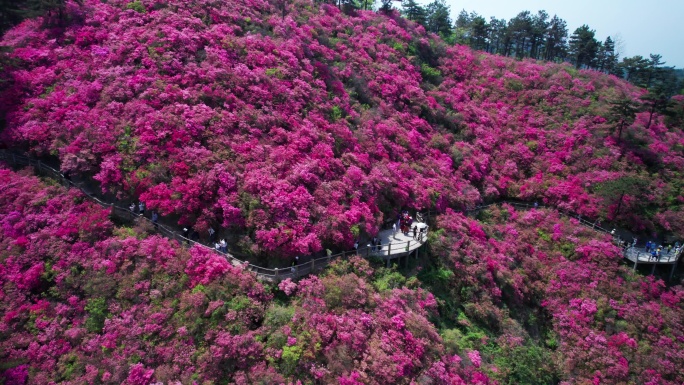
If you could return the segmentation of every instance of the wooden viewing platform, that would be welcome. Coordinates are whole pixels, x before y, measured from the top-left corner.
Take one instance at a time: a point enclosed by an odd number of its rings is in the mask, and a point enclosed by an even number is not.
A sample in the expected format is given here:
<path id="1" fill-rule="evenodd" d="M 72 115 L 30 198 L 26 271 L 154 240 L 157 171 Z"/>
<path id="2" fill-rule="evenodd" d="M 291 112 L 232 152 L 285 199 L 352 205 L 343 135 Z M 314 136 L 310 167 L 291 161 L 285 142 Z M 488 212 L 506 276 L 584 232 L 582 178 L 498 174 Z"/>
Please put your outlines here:
<path id="1" fill-rule="evenodd" d="M 653 259 L 652 255 L 641 248 L 634 247 L 630 247 L 625 250 L 625 258 L 634 263 L 645 264 L 667 265 L 672 264 L 676 264 L 681 254 L 681 248 L 677 254 L 674 250 L 668 253 L 662 253 L 659 259 Z"/>
<path id="2" fill-rule="evenodd" d="M 679 247 L 668 252 L 661 252 L 660 258 L 654 259 L 651 253 L 645 251 L 645 249 L 632 246 L 624 250 L 624 257 L 631 262 L 634 263 L 633 268 L 635 271 L 638 265 L 651 265 L 651 276 L 655 273 L 656 266 L 661 265 L 673 265 L 668 279 L 671 281 L 682 253 L 682 247 Z"/>
<path id="3" fill-rule="evenodd" d="M 395 234 L 393 229 L 382 230 L 378 235 L 381 245 L 374 247 L 370 244 L 366 245 L 365 253 L 359 253 L 368 257 L 370 256 L 380 258 L 387 261 L 387 266 L 389 266 L 390 260 L 400 258 L 406 256 L 414 252 L 418 253 L 418 249 L 427 241 L 427 234 L 429 227 L 426 223 L 418 221 L 414 221 L 410 228 L 417 227 L 416 237 L 414 239 L 412 230 L 409 231 L 408 235 L 403 234 L 398 228 Z"/>

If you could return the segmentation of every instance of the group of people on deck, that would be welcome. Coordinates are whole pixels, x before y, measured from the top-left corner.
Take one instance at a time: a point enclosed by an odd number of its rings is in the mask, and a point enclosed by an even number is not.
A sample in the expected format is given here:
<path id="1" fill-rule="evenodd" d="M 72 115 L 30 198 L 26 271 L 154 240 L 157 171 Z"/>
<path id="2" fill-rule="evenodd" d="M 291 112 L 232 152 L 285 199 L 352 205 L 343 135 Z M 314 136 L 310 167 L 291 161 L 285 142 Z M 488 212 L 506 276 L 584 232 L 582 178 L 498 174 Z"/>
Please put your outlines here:
<path id="1" fill-rule="evenodd" d="M 409 215 L 408 211 L 403 211 L 398 217 L 398 221 L 401 232 L 406 236 L 409 236 L 409 231 L 411 230 L 411 226 L 413 222 L 413 217 Z M 415 226 L 413 230 L 414 234 L 414 238 L 417 229 Z"/>
<path id="2" fill-rule="evenodd" d="M 681 246 L 679 242 L 676 242 L 674 246 L 671 244 L 667 246 L 658 245 L 654 242 L 648 241 L 645 246 L 645 252 L 650 254 L 649 261 L 653 260 L 660 261 L 660 258 L 666 255 L 668 256 L 668 260 L 672 255 L 676 255 L 679 253 Z"/>

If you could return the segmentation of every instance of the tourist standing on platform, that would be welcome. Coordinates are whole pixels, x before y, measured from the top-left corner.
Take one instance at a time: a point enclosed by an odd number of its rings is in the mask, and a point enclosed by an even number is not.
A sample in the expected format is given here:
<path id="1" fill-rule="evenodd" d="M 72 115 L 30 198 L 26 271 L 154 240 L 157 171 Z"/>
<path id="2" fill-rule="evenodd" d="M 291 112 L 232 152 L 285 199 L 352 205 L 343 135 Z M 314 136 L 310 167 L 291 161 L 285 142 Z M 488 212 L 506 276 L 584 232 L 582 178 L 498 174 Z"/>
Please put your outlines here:
<path id="1" fill-rule="evenodd" d="M 393 223 L 393 237 L 396 236 L 397 228 L 397 224 L 395 223 Z"/>

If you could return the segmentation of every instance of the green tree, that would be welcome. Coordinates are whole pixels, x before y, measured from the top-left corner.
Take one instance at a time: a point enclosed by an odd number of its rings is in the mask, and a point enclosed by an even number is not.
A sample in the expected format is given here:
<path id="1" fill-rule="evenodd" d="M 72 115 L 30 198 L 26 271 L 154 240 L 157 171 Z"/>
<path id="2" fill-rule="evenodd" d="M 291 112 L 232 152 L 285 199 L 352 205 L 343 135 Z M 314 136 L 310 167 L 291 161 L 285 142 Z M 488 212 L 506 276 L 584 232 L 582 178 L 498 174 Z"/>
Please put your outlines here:
<path id="1" fill-rule="evenodd" d="M 530 35 L 530 57 L 537 59 L 539 59 L 543 51 L 542 49 L 544 41 L 544 36 L 546 31 L 549 27 L 549 16 L 547 12 L 543 10 L 539 10 L 537 14 L 532 17 L 532 21 Z"/>
<path id="2" fill-rule="evenodd" d="M 619 64 L 619 68 L 622 73 L 622 77 L 626 80 L 638 86 L 646 87 L 647 81 L 647 72 L 649 64 L 648 60 L 639 55 L 628 58 L 623 58 L 622 62 Z"/>
<path id="3" fill-rule="evenodd" d="M 645 95 L 640 98 L 643 103 L 643 110 L 649 113 L 649 118 L 645 128 L 648 130 L 652 123 L 655 114 L 658 113 L 660 114 L 665 112 L 668 104 L 669 96 L 665 93 L 658 90 L 651 90 Z"/>
<path id="4" fill-rule="evenodd" d="M 482 50 L 489 51 L 489 44 L 488 40 L 489 32 L 489 26 L 485 18 L 479 15 L 475 14 L 475 17 L 472 18 L 470 29 L 469 44 L 473 49 Z"/>
<path id="5" fill-rule="evenodd" d="M 423 7 L 414 0 L 405 0 L 402 4 L 402 15 L 409 20 L 414 21 L 424 26 L 426 25 L 426 20 L 427 14 L 425 8 Z"/>
<path id="6" fill-rule="evenodd" d="M 618 135 L 618 139 L 622 139 L 623 129 L 632 124 L 639 109 L 639 105 L 632 99 L 628 97 L 624 97 L 610 103 L 611 105 L 609 115 L 610 122 L 614 123 L 614 132 L 617 131 Z"/>
<path id="7" fill-rule="evenodd" d="M 489 28 L 488 27 L 489 38 L 488 36 L 489 49 L 488 51 L 492 53 L 502 53 L 504 43 L 506 39 L 507 29 L 507 21 L 503 19 L 496 19 L 495 17 L 491 17 L 488 24 Z"/>
<path id="8" fill-rule="evenodd" d="M 615 75 L 619 75 L 618 66 L 618 56 L 615 51 L 615 43 L 609 35 L 604 42 L 602 46 L 602 55 L 601 70 L 609 74 Z"/>
<path id="9" fill-rule="evenodd" d="M 453 33 L 454 43 L 461 44 L 468 44 L 471 31 L 471 18 L 469 13 L 462 9 L 459 13 L 454 24 L 454 29 Z"/>
<path id="10" fill-rule="evenodd" d="M 549 23 L 544 36 L 545 41 L 544 44 L 544 53 L 543 58 L 548 61 L 557 60 L 564 60 L 566 55 L 567 39 L 568 35 L 567 24 L 564 20 L 554 15 Z"/>
<path id="11" fill-rule="evenodd" d="M 628 194 L 637 197 L 642 197 L 647 192 L 649 184 L 647 180 L 638 176 L 623 176 L 623 177 L 616 179 L 599 183 L 595 188 L 595 192 L 605 200 L 608 206 L 617 205 L 613 212 L 614 213 L 607 215 L 609 219 L 617 218 L 620 212 L 622 204 L 623 204 L 624 196 Z"/>
<path id="12" fill-rule="evenodd" d="M 381 5 L 379 9 L 380 12 L 384 13 L 388 13 L 394 9 L 394 7 L 392 3 L 395 1 L 402 1 L 400 0 L 381 0 Z"/>
<path id="13" fill-rule="evenodd" d="M 588 25 L 583 25 L 576 29 L 570 38 L 569 45 L 569 49 L 572 60 L 576 67 L 577 68 L 590 68 L 595 67 L 595 61 L 599 44 L 595 38 L 595 31 L 590 29 Z"/>
<path id="14" fill-rule="evenodd" d="M 515 50 L 515 57 L 522 58 L 529 55 L 528 49 L 527 47 L 530 42 L 532 33 L 532 18 L 529 11 L 523 11 L 509 21 L 508 26 L 508 30 L 511 35 L 513 46 Z"/>
<path id="15" fill-rule="evenodd" d="M 426 6 L 427 16 L 427 29 L 431 32 L 438 34 L 443 37 L 447 37 L 451 35 L 452 31 L 452 22 L 450 18 L 450 9 L 444 0 L 436 0 Z"/>

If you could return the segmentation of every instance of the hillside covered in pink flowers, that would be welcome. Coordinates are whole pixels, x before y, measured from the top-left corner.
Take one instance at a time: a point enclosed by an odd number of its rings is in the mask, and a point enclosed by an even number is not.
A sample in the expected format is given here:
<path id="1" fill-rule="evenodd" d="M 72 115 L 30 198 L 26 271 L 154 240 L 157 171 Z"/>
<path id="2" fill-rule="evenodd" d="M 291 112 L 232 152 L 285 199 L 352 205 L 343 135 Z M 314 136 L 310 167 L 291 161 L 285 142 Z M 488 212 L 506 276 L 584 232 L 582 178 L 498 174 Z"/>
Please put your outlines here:
<path id="1" fill-rule="evenodd" d="M 242 251 L 263 261 L 351 248 L 355 240 L 374 236 L 401 209 L 438 212 L 425 258 L 401 272 L 358 258 L 339 261 L 320 275 L 273 285 L 257 281 L 254 275 L 199 247 L 187 248 L 159 236 L 143 224 L 111 222 L 110 214 L 81 195 L 20 171 L 0 168 L 0 384 L 148 384 L 299 383 L 305 384 L 618 383 L 681 384 L 684 380 L 684 290 L 628 270 L 612 240 L 558 214 L 557 208 L 647 235 L 657 233 L 684 240 L 684 97 L 677 95 L 664 104 L 617 77 L 558 64 L 508 58 L 450 45 L 394 12 L 342 11 L 330 4 L 306 1 L 232 0 L 226 1 L 88 0 L 68 3 L 59 27 L 40 18 L 27 20 L 5 33 L 0 100 L 2 146 L 56 163 L 71 177 L 96 181 L 103 192 L 125 201 L 142 201 L 167 222 L 205 232 L 211 227 L 237 236 Z M 505 199 L 536 201 L 552 208 L 518 212 L 505 204 L 482 212 L 477 220 L 460 214 L 465 208 Z"/>
<path id="2" fill-rule="evenodd" d="M 639 179 L 638 188 L 629 188 L 617 214 L 637 229 L 667 229 L 683 235 L 681 170 L 684 165 L 681 114 L 669 126 L 662 115 L 645 110 L 630 116 L 615 116 L 613 105 L 626 100 L 640 104 L 643 91 L 613 77 L 560 65 L 515 60 L 446 45 L 419 26 L 399 17 L 361 11 L 349 16 L 329 5 L 316 6 L 306 1 L 283 5 L 260 0 L 217 2 L 92 1 L 80 6 L 72 4 L 73 24 L 64 30 L 41 28 L 41 20 L 27 21 L 6 34 L 2 43 L 11 47 L 16 69 L 9 74 L 13 83 L 2 100 L 10 106 L 3 140 L 11 146 L 28 149 L 33 154 L 58 156 L 63 170 L 91 175 L 106 189 L 142 199 L 148 207 L 204 231 L 211 225 L 236 228 L 251 237 L 253 251 L 275 252 L 284 256 L 315 252 L 331 246 L 350 246 L 358 233 L 373 233 L 396 207 L 423 209 L 470 206 L 484 199 L 511 197 L 542 200 L 590 217 L 613 218 L 617 203 L 596 193 L 606 181 Z"/>

